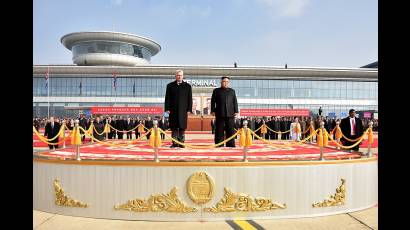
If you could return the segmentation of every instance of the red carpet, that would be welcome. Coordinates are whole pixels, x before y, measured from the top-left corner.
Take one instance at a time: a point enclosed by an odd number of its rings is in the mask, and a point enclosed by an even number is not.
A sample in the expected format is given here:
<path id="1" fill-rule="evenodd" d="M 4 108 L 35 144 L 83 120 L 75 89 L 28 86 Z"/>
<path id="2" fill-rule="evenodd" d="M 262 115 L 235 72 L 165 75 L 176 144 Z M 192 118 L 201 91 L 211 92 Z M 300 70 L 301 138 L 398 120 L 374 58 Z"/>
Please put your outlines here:
<path id="1" fill-rule="evenodd" d="M 236 143 L 238 147 L 234 148 L 223 147 L 210 149 L 170 148 L 170 141 L 164 141 L 163 147 L 159 148 L 159 157 L 161 161 L 241 161 L 243 158 L 243 149 Z M 249 147 L 248 154 L 249 160 L 312 160 L 317 160 L 320 156 L 319 148 L 315 145 L 306 144 L 293 146 L 288 146 L 282 143 L 277 143 L 278 147 L 270 146 L 263 144 L 259 141 L 255 141 L 253 146 Z M 81 157 L 84 159 L 124 160 L 142 160 L 151 161 L 154 159 L 153 150 L 145 141 L 138 141 L 138 143 L 124 147 L 115 147 L 107 146 L 97 143 L 89 144 L 81 146 Z M 339 159 L 360 158 L 360 154 L 342 151 L 332 148 L 325 148 L 324 159 Z M 66 148 L 53 151 L 38 152 L 37 155 L 55 158 L 73 158 L 76 149 L 69 147 Z M 194 140 L 185 142 L 188 144 L 192 144 L 196 146 L 212 144 L 211 140 Z"/>

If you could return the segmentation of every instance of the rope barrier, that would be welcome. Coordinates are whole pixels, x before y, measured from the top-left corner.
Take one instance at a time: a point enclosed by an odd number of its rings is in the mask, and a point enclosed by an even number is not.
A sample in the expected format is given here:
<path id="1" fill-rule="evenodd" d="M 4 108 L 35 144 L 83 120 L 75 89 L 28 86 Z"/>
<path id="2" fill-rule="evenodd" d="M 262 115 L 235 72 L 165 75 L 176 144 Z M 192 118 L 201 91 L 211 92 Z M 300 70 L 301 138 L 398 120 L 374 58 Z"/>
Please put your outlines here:
<path id="1" fill-rule="evenodd" d="M 364 136 L 368 131 L 368 129 L 364 132 L 363 132 L 362 136 L 359 137 L 355 139 L 350 139 L 345 136 L 341 130 L 341 129 L 339 126 L 340 132 L 341 133 L 343 138 L 351 142 L 355 142 Z"/>
<path id="2" fill-rule="evenodd" d="M 142 140 L 143 136 L 144 137 L 152 131 L 150 129 L 148 132 L 143 135 L 142 135 L 137 139 L 131 141 L 127 141 L 124 143 L 125 142 L 119 143 L 111 143 L 104 141 L 99 140 L 95 138 L 91 135 L 87 133 L 85 135 L 89 137 L 93 140 L 104 145 L 117 147 L 130 148 L 134 148 L 132 147 L 125 147 L 123 146 L 127 146 L 131 144 L 135 144 L 138 140 Z M 81 130 L 85 131 L 81 126 L 80 129 Z"/>
<path id="3" fill-rule="evenodd" d="M 171 140 L 180 145 L 184 145 L 183 146 L 195 149 L 208 148 L 214 148 L 224 144 L 229 141 L 236 137 L 237 134 L 238 136 L 239 131 L 238 131 L 230 137 L 227 139 L 217 144 L 209 145 L 194 146 L 189 144 L 187 144 L 180 142 L 177 140 L 173 138 L 167 134 L 161 129 L 159 129 L 161 133 L 165 134 L 165 136 L 169 137 Z"/>

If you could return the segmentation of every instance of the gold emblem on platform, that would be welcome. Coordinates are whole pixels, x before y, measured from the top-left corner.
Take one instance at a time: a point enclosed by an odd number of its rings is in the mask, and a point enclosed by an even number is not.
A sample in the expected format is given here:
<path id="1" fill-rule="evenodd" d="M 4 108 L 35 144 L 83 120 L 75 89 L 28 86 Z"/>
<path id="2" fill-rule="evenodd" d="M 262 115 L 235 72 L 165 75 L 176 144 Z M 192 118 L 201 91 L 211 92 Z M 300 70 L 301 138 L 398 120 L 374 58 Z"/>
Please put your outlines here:
<path id="1" fill-rule="evenodd" d="M 60 180 L 56 179 L 54 181 L 54 188 L 56 197 L 55 200 L 55 204 L 59 206 L 77 207 L 81 207 L 85 208 L 89 206 L 88 204 L 75 200 L 65 195 L 64 191 L 60 184 Z"/>
<path id="2" fill-rule="evenodd" d="M 187 192 L 190 198 L 194 203 L 199 204 L 204 204 L 208 202 L 213 198 L 215 186 L 213 181 L 211 177 L 205 172 L 196 172 L 190 176 L 187 182 Z"/>
<path id="3" fill-rule="evenodd" d="M 125 210 L 137 212 L 150 212 L 148 211 L 157 212 L 163 211 L 170 212 L 180 212 L 184 213 L 191 212 L 196 212 L 198 209 L 186 206 L 186 204 L 179 200 L 176 193 L 178 188 L 173 187 L 169 194 L 161 194 L 151 195 L 148 200 L 139 199 L 129 200 L 127 203 L 119 205 L 115 205 L 113 209 L 120 210 Z"/>
<path id="4" fill-rule="evenodd" d="M 215 207 L 208 208 L 204 208 L 204 211 L 217 213 L 220 212 L 225 212 L 248 211 L 266 211 L 276 209 L 285 209 L 287 204 L 280 204 L 273 202 L 269 199 L 263 198 L 257 198 L 253 199 L 249 194 L 235 193 L 231 192 L 228 188 L 224 188 L 225 193 L 221 201 L 217 203 Z"/>
<path id="5" fill-rule="evenodd" d="M 345 179 L 341 178 L 342 183 L 336 190 L 336 191 L 335 195 L 331 195 L 329 199 L 325 199 L 324 201 L 312 204 L 313 207 L 319 207 L 338 206 L 343 205 L 345 204 L 346 192 L 345 183 Z"/>

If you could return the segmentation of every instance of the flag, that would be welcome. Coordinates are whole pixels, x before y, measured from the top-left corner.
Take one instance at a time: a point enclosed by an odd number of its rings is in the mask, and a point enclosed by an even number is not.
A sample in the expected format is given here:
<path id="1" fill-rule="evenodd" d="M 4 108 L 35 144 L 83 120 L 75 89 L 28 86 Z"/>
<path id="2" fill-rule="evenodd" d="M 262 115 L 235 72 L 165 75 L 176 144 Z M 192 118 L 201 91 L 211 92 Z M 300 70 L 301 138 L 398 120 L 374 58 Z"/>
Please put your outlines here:
<path id="1" fill-rule="evenodd" d="M 80 91 L 80 96 L 82 93 L 82 81 L 80 81 L 79 87 Z"/>
<path id="2" fill-rule="evenodd" d="M 113 73 L 113 84 L 114 90 L 116 90 L 117 84 L 117 77 L 114 71 L 113 71 L 112 75 Z"/>
<path id="3" fill-rule="evenodd" d="M 47 70 L 45 74 L 45 88 L 48 89 L 49 77 L 49 68 L 47 68 Z"/>
<path id="4" fill-rule="evenodd" d="M 134 80 L 133 89 L 133 95 L 135 95 L 135 82 Z"/>

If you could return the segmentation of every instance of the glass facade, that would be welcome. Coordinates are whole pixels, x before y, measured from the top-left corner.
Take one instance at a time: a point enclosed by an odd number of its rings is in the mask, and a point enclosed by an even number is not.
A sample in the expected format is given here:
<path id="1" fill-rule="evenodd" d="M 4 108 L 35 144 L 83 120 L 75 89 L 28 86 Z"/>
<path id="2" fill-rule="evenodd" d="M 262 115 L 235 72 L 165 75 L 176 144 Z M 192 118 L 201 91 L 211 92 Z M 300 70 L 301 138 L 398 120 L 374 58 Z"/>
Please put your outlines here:
<path id="1" fill-rule="evenodd" d="M 126 43 L 117 42 L 97 41 L 90 42 L 82 42 L 72 47 L 73 57 L 83 54 L 94 53 L 100 53 L 119 54 L 132 56 L 145 59 L 150 61 L 152 56 L 151 52 L 147 49 L 143 47 Z"/>
<path id="2" fill-rule="evenodd" d="M 250 76 L 246 79 L 236 79 L 232 75 L 231 82 L 231 87 L 236 91 L 239 102 L 239 108 L 305 108 L 309 109 L 316 114 L 319 106 L 322 106 L 323 114 L 334 113 L 338 116 L 341 112 L 346 112 L 351 108 L 358 110 L 377 110 L 378 90 L 378 81 L 359 81 L 289 80 L 263 79 L 255 79 L 255 76 Z M 139 98 L 164 98 L 167 84 L 174 80 L 174 76 L 118 76 L 116 89 L 114 87 L 112 75 L 92 76 L 80 76 L 60 75 L 57 77 L 50 76 L 49 82 L 50 92 L 50 97 L 60 97 L 64 98 L 73 97 L 96 98 L 94 97 Z M 348 102 L 347 104 L 335 103 L 321 104 L 317 103 L 306 104 L 266 103 L 241 103 L 241 99 L 280 99 L 275 102 L 288 99 L 299 99 L 311 101 L 323 99 L 332 100 L 337 102 L 337 100 L 344 100 Z M 109 106 L 114 104 L 107 102 L 102 103 L 84 102 L 77 103 L 52 103 L 53 110 L 57 116 L 68 116 L 68 112 L 64 112 L 64 106 L 91 106 L 102 105 Z M 45 83 L 44 75 L 35 75 L 33 79 L 33 97 L 47 97 L 47 90 Z M 47 101 L 39 103 L 35 102 L 33 108 L 33 116 L 46 116 L 47 112 Z M 215 80 L 219 86 L 219 78 L 207 76 L 187 76 L 186 74 L 185 79 Z M 140 106 L 163 106 L 163 103 L 125 103 L 129 106 L 137 104 Z M 372 101 L 377 103 L 361 103 L 361 105 L 356 104 L 356 100 Z"/>

